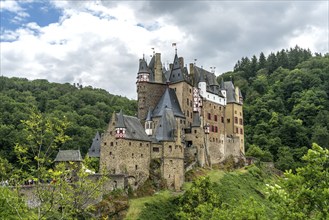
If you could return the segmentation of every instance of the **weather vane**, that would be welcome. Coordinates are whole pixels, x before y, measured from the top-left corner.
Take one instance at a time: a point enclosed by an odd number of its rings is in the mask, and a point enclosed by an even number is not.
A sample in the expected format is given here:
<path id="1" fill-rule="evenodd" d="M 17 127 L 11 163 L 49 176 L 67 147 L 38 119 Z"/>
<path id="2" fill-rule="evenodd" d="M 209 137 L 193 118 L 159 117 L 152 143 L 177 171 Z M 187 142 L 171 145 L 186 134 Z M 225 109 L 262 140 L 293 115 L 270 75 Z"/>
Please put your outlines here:
<path id="1" fill-rule="evenodd" d="M 175 54 L 177 54 L 177 44 L 176 43 L 172 43 L 172 47 L 175 47 Z"/>

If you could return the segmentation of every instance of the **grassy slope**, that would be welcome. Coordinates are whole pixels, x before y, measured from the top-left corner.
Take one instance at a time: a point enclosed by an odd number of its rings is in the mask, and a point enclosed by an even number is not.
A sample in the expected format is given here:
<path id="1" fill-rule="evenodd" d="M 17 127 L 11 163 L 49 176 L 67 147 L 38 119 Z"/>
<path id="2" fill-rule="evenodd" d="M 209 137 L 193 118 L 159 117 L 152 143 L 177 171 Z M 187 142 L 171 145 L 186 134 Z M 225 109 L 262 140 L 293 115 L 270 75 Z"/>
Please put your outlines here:
<path id="1" fill-rule="evenodd" d="M 271 204 L 265 198 L 264 192 L 265 190 L 265 183 L 272 178 L 257 167 L 253 166 L 247 170 L 243 168 L 232 172 L 227 172 L 220 170 L 212 169 L 214 170 L 198 169 L 196 172 L 195 179 L 199 176 L 208 176 L 212 182 L 218 183 L 217 191 L 222 199 L 231 208 L 237 207 L 245 202 L 253 201 L 253 205 L 265 207 L 268 218 L 272 216 Z M 168 191 L 162 191 L 152 196 L 134 199 L 130 200 L 130 207 L 126 219 L 145 219 L 149 220 L 156 219 L 175 219 L 174 213 L 176 210 L 176 198 L 182 193 L 176 193 Z M 186 190 L 192 185 L 188 182 L 184 184 L 183 189 Z"/>

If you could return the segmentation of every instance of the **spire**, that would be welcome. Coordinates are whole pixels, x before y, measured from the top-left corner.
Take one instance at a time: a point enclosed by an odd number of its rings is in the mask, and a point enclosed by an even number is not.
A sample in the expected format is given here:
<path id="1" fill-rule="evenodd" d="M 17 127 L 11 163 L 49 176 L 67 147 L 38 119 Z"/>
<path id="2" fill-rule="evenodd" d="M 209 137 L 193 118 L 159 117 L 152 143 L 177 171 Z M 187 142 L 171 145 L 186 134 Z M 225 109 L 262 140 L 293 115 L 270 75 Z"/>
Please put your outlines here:
<path id="1" fill-rule="evenodd" d="M 175 55 L 177 55 L 177 44 L 176 43 L 172 43 L 172 47 L 175 47 Z"/>
<path id="2" fill-rule="evenodd" d="M 116 128 L 126 128 L 124 121 L 124 119 L 122 109 L 121 109 L 118 115 L 117 121 Z"/>
<path id="3" fill-rule="evenodd" d="M 220 84 L 221 89 L 225 89 L 224 85 L 224 81 L 222 76 L 221 81 L 221 86 Z"/>
<path id="4" fill-rule="evenodd" d="M 146 121 L 152 121 L 152 111 L 151 106 L 148 111 L 147 118 L 146 116 Z"/>
<path id="5" fill-rule="evenodd" d="M 153 117 L 159 117 L 163 115 L 164 113 L 165 108 L 169 108 L 172 109 L 174 116 L 177 117 L 185 118 L 185 117 L 181 109 L 176 93 L 174 90 L 168 87 L 167 87 L 163 95 L 157 105 L 153 111 Z"/>
<path id="6" fill-rule="evenodd" d="M 175 121 L 174 115 L 172 110 L 168 108 L 165 108 L 163 114 L 157 127 L 156 133 L 155 136 L 158 141 L 173 141 L 174 139 L 174 133 L 176 124 Z"/>

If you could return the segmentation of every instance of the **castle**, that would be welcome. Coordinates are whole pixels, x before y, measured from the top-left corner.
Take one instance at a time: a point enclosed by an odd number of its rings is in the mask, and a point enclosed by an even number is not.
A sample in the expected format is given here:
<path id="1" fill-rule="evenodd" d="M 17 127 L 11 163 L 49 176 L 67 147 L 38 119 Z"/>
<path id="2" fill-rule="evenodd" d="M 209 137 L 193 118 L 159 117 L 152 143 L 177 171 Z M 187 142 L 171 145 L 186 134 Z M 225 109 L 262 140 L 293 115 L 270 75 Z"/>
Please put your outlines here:
<path id="1" fill-rule="evenodd" d="M 177 48 L 174 59 L 168 69 L 162 66 L 161 53 L 155 53 L 148 64 L 144 58 L 139 60 L 139 69 L 137 75 L 138 113 L 137 117 L 124 115 L 122 111 L 113 114 L 107 130 L 101 137 L 96 135 L 95 140 L 100 141 L 100 170 L 106 169 L 110 174 L 124 177 L 130 186 L 136 188 L 145 182 L 149 177 L 154 168 L 151 161 L 159 161 L 158 171 L 170 189 L 179 190 L 184 182 L 184 175 L 186 170 L 193 165 L 209 166 L 223 162 L 230 154 L 235 158 L 244 158 L 244 150 L 243 99 L 239 88 L 234 86 L 232 81 L 217 83 L 215 74 L 197 66 L 193 63 L 189 64 L 189 72 L 182 57 L 177 57 Z"/>

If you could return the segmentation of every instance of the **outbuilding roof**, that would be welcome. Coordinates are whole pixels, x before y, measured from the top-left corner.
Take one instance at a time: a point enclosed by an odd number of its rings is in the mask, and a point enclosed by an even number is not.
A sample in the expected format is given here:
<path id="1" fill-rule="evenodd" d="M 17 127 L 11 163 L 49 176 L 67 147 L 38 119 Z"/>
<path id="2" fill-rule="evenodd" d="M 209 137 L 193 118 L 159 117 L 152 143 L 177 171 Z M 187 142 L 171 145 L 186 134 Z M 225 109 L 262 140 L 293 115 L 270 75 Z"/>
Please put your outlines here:
<path id="1" fill-rule="evenodd" d="M 59 151 L 55 159 L 55 162 L 72 162 L 81 161 L 83 160 L 81 156 L 80 150 L 59 150 Z"/>

